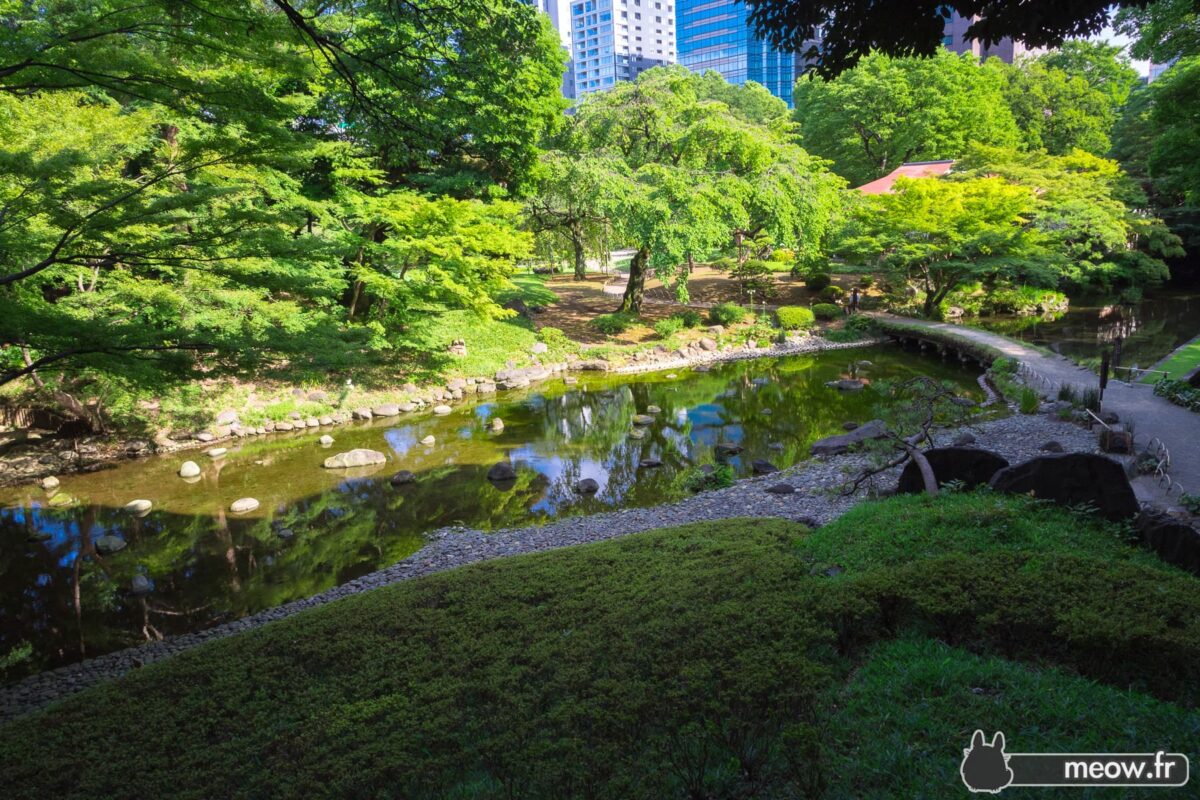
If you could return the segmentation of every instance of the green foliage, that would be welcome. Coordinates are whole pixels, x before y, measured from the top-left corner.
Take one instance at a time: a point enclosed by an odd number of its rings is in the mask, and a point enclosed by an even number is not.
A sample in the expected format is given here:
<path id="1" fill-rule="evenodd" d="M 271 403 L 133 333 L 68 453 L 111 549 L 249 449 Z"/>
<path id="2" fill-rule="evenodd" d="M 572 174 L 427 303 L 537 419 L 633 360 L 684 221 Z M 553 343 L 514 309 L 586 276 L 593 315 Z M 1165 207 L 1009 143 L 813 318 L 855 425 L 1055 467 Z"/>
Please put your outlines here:
<path id="1" fill-rule="evenodd" d="M 776 316 L 781 327 L 787 330 L 798 330 L 812 327 L 815 323 L 815 316 L 811 308 L 800 306 L 784 306 L 777 309 Z"/>
<path id="2" fill-rule="evenodd" d="M 807 149 L 834 162 L 834 170 L 855 185 L 866 183 L 899 167 L 902 162 L 957 158 L 970 142 L 1009 146 L 1016 145 L 1020 133 L 1003 95 L 1004 78 L 988 65 L 980 65 L 973 55 L 958 56 L 941 48 L 930 57 L 894 58 L 876 53 L 863 58 L 858 65 L 832 80 L 818 79 L 798 81 L 795 92 L 795 116 Z"/>
<path id="3" fill-rule="evenodd" d="M 846 328 L 862 333 L 873 333 L 875 328 L 874 322 L 871 317 L 855 314 L 849 316 L 846 321 Z"/>
<path id="4" fill-rule="evenodd" d="M 694 467 L 681 474 L 680 481 L 683 488 L 687 491 L 694 493 L 731 487 L 736 480 L 736 476 L 731 466 L 727 464 L 708 465 L 712 468 L 708 470 L 698 467 Z"/>
<path id="5" fill-rule="evenodd" d="M 796 260 L 796 251 L 790 248 L 776 248 L 769 255 L 768 260 L 776 263 L 790 265 Z"/>
<path id="6" fill-rule="evenodd" d="M 859 281 L 859 286 L 864 289 L 869 289 L 875 284 L 875 277 L 870 274 L 864 274 Z"/>
<path id="7" fill-rule="evenodd" d="M 812 311 L 817 320 L 828 321 L 836 319 L 843 315 L 842 309 L 836 305 L 825 303 L 819 303 L 812 306 Z"/>
<path id="8" fill-rule="evenodd" d="M 1030 387 L 1026 386 L 1020 390 L 1018 405 L 1020 412 L 1028 415 L 1037 413 L 1040 407 L 1041 399 L 1038 393 Z"/>
<path id="9" fill-rule="evenodd" d="M 618 313 L 605 314 L 595 317 L 591 322 L 592 326 L 602 333 L 609 335 L 616 335 L 624 332 L 638 321 L 637 315 Z"/>
<path id="10" fill-rule="evenodd" d="M 710 309 L 708 314 L 710 323 L 715 324 L 728 326 L 740 322 L 745 319 L 749 312 L 744 307 L 732 302 L 724 302 L 714 306 Z"/>
<path id="11" fill-rule="evenodd" d="M 841 287 L 830 285 L 821 290 L 818 295 L 822 300 L 831 303 L 841 299 L 845 293 Z"/>
<path id="12" fill-rule="evenodd" d="M 1185 381 L 1165 378 L 1154 384 L 1154 393 L 1176 404 L 1200 413 L 1200 388 L 1193 387 Z"/>
<path id="13" fill-rule="evenodd" d="M 573 347 L 574 343 L 570 340 L 562 330 L 551 326 L 544 326 L 538 330 L 537 335 L 538 340 L 547 345 L 550 350 L 556 352 L 567 350 Z"/>
<path id="14" fill-rule="evenodd" d="M 1181 492 L 1179 499 L 1179 503 L 1191 514 L 1196 515 L 1200 515 L 1200 495 L 1196 494 L 1191 494 L 1187 492 Z"/>
<path id="15" fill-rule="evenodd" d="M 863 332 L 855 328 L 847 326 L 846 328 L 828 330 L 823 332 L 822 336 L 829 341 L 836 343 L 847 343 L 859 341 L 866 338 Z"/>
<path id="16" fill-rule="evenodd" d="M 1120 8 L 1113 21 L 1113 27 L 1120 33 L 1134 40 L 1130 50 L 1132 57 L 1166 64 L 1178 59 L 1200 55 L 1200 14 L 1192 0 L 1158 0 L 1141 7 L 1133 5 Z"/>
<path id="17" fill-rule="evenodd" d="M 689 329 L 696 328 L 703 324 L 703 316 L 700 312 L 693 309 L 687 309 L 672 315 L 672 318 L 680 320 L 682 326 Z"/>
<path id="18" fill-rule="evenodd" d="M 774 281 L 771 264 L 765 261 L 757 259 L 748 259 L 742 265 L 734 267 L 730 272 L 730 277 L 737 283 L 740 293 L 745 296 L 752 294 L 761 300 L 772 298 L 778 295 L 778 290 Z"/>
<path id="19" fill-rule="evenodd" d="M 1017 286 L 1005 285 L 988 287 L 980 282 L 963 285 L 950 293 L 942 303 L 943 313 L 950 305 L 960 308 L 969 316 L 985 316 L 995 314 L 1006 314 L 1029 315 L 1065 312 L 1069 304 L 1067 296 L 1060 291 L 1029 286 Z"/>
<path id="20" fill-rule="evenodd" d="M 1194 708 L 1200 671 L 1200 596 L 1195 579 L 1128 545 L 1123 529 L 1030 499 L 975 492 L 932 498 L 918 494 L 863 504 L 815 531 L 777 519 L 729 520 L 645 533 L 590 545 L 473 565 L 360 593 L 137 670 L 0 728 L 0 777 L 14 797 L 87 797 L 115 793 L 189 798 L 234 795 L 310 796 L 501 797 L 562 797 L 587 784 L 591 797 L 749 797 L 962 795 L 955 760 L 936 755 L 960 750 L 965 736 L 985 716 L 1037 751 L 1127 751 L 1154 741 L 1187 741 L 1200 723 Z M 223 747 L 212 746 L 212 720 L 220 720 Z"/>
<path id="21" fill-rule="evenodd" d="M 655 323 L 653 327 L 657 335 L 663 339 L 668 339 L 683 330 L 684 326 L 683 321 L 676 317 L 669 317 Z"/>
<path id="22" fill-rule="evenodd" d="M 1150 87 L 1152 108 L 1150 119 L 1154 132 L 1150 145 L 1147 165 L 1156 192 L 1169 198 L 1178 198 L 1192 206 L 1200 206 L 1200 87 L 1200 55 L 1194 55 L 1175 64 Z"/>
<path id="23" fill-rule="evenodd" d="M 830 286 L 832 282 L 831 276 L 826 272 L 813 272 L 808 275 L 805 280 L 805 286 L 811 292 L 818 293 Z"/>

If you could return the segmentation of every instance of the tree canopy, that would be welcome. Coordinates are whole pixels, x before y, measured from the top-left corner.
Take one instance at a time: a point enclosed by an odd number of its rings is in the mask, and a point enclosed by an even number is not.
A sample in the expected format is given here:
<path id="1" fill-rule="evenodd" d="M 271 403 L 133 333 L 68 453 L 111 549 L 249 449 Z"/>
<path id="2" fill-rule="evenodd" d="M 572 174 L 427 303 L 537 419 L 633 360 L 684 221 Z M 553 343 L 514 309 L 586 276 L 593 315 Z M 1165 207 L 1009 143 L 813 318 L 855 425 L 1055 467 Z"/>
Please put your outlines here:
<path id="1" fill-rule="evenodd" d="M 953 11 L 972 21 L 965 36 L 990 45 L 1010 36 L 1034 47 L 1056 46 L 1069 38 L 1082 38 L 1100 33 L 1110 19 L 1113 8 L 1144 9 L 1152 0 L 1123 0 L 1115 4 L 1109 0 L 949 0 L 907 0 L 903 2 L 879 2 L 875 0 L 745 0 L 751 10 L 750 21 L 761 35 L 781 49 L 799 53 L 822 75 L 829 78 L 853 67 L 875 50 L 890 56 L 932 56 L 941 48 L 945 23 Z M 815 42 L 818 29 L 823 32 L 819 47 Z"/>

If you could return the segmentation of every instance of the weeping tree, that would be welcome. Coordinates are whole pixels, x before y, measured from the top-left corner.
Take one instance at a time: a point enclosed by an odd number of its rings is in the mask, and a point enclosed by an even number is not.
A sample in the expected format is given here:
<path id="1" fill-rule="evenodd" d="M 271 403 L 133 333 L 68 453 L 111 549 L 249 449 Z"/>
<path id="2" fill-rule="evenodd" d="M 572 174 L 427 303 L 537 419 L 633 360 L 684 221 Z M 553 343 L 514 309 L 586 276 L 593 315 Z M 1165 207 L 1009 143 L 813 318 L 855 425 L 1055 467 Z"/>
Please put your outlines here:
<path id="1" fill-rule="evenodd" d="M 867 443 L 864 448 L 868 456 L 868 463 L 857 476 L 845 484 L 842 491 L 843 495 L 851 495 L 877 475 L 911 461 L 916 464 L 928 495 L 938 495 L 938 481 L 923 451 L 934 446 L 933 433 L 937 426 L 952 426 L 963 423 L 974 404 L 957 395 L 952 384 L 940 382 L 927 376 L 919 376 L 904 381 L 877 386 L 883 393 L 885 400 L 876 410 L 877 417 L 884 422 L 881 437 Z"/>
<path id="2" fill-rule="evenodd" d="M 629 183 L 624 164 L 618 159 L 602 154 L 573 154 L 560 149 L 544 153 L 533 173 L 534 190 L 525 205 L 529 227 L 536 232 L 553 232 L 565 238 L 571 249 L 575 278 L 582 281 L 586 276 L 586 254 L 589 241 L 599 237 L 595 234 L 612 226 L 612 216 Z"/>
<path id="3" fill-rule="evenodd" d="M 743 243 L 753 240 L 804 251 L 821 250 L 840 208 L 844 183 L 798 145 L 798 129 L 754 87 L 735 87 L 709 76 L 698 76 L 679 66 L 647 70 L 635 82 L 623 82 L 607 92 L 590 95 L 581 103 L 570 125 L 568 152 L 576 159 L 605 157 L 607 164 L 621 165 L 630 177 L 628 186 L 618 186 L 610 204 L 598 193 L 618 236 L 636 249 L 621 310 L 639 311 L 648 270 L 674 286 L 680 298 L 686 298 L 686 275 L 691 264 L 728 245 L 744 252 Z"/>

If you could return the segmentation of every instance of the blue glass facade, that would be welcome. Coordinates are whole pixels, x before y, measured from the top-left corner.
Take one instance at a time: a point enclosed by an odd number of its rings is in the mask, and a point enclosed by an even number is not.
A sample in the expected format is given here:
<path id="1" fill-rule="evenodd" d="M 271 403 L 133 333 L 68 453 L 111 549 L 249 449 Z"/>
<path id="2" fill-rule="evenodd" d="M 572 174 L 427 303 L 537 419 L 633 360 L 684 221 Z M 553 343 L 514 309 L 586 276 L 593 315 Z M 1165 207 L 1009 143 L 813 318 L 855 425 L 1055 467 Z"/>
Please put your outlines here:
<path id="1" fill-rule="evenodd" d="M 739 85 L 752 80 L 763 85 L 774 95 L 782 99 L 791 107 L 795 77 L 795 60 L 793 54 L 780 52 L 755 36 L 747 20 L 749 8 L 735 0 L 678 0 L 676 12 L 676 35 L 679 63 L 696 72 L 717 71 L 731 83 Z"/>

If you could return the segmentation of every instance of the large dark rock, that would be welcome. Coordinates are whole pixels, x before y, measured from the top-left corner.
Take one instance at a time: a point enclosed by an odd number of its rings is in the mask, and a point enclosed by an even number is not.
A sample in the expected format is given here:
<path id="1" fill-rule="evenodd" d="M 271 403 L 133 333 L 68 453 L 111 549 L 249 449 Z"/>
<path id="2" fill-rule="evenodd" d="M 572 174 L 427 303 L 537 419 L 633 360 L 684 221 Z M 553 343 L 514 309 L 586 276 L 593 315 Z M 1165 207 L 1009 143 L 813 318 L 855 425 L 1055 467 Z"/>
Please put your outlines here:
<path id="1" fill-rule="evenodd" d="M 399 486 L 409 484 L 415 482 L 416 476 L 414 473 L 408 470 L 400 470 L 391 477 L 390 482 L 392 486 Z"/>
<path id="2" fill-rule="evenodd" d="M 598 482 L 591 478 L 584 478 L 577 482 L 574 489 L 579 493 L 584 494 L 594 494 L 600 489 Z"/>
<path id="3" fill-rule="evenodd" d="M 1111 520 L 1123 520 L 1139 513 L 1139 505 L 1121 464 L 1104 456 L 1083 453 L 1041 456 L 1003 469 L 994 475 L 989 484 L 996 491 L 1023 494 L 1031 493 L 1034 497 L 1072 506 L 1090 504 L 1103 516 Z"/>
<path id="4" fill-rule="evenodd" d="M 851 448 L 871 439 L 881 438 L 886 435 L 884 424 L 881 420 L 872 420 L 847 433 L 828 437 L 814 442 L 811 448 L 812 455 L 836 455 L 848 452 Z"/>
<path id="5" fill-rule="evenodd" d="M 989 483 L 994 474 L 1010 464 L 1006 459 L 990 451 L 971 447 L 946 447 L 927 450 L 924 454 L 932 468 L 939 487 L 951 481 L 960 481 L 970 488 Z M 902 472 L 896 488 L 896 493 L 922 493 L 926 488 L 916 461 L 909 460 Z"/>
<path id="6" fill-rule="evenodd" d="M 766 460 L 754 460 L 752 463 L 752 470 L 755 475 L 767 475 L 778 471 L 778 467 Z"/>
<path id="7" fill-rule="evenodd" d="M 529 308 L 522 298 L 514 298 L 504 303 L 502 308 L 514 311 L 519 315 L 530 319 L 531 313 Z"/>
<path id="8" fill-rule="evenodd" d="M 1137 528 L 1142 541 L 1147 547 L 1154 551 L 1165 561 L 1200 576 L 1200 531 L 1182 521 L 1161 513 L 1145 514 L 1138 519 Z"/>
<path id="9" fill-rule="evenodd" d="M 497 483 L 501 482 L 512 481 L 516 479 L 516 473 L 513 467 L 507 462 L 498 462 L 488 469 L 487 476 L 488 480 Z"/>

